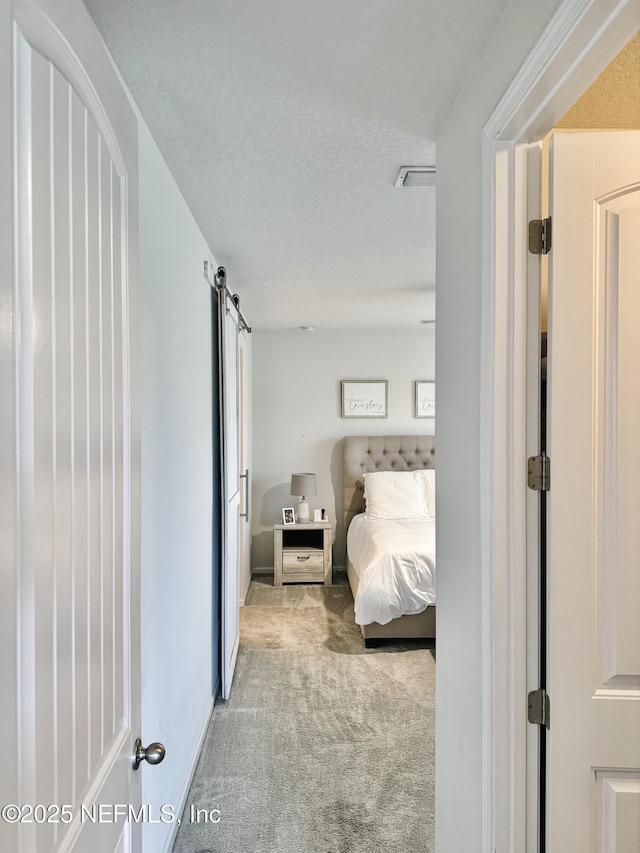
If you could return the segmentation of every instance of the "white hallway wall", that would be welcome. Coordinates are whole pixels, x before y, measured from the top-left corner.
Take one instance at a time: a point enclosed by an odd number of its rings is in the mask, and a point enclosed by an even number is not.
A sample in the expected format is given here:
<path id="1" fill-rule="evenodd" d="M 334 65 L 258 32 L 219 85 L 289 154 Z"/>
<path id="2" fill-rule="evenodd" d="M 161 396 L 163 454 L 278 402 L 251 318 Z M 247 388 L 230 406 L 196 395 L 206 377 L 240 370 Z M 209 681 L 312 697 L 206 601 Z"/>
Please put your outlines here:
<path id="1" fill-rule="evenodd" d="M 341 440 L 345 435 L 434 434 L 434 419 L 415 419 L 414 414 L 414 381 L 435 379 L 435 333 L 433 325 L 420 326 L 413 330 L 318 330 L 310 334 L 296 330 L 254 332 L 253 349 L 254 381 L 254 472 L 252 486 L 252 567 L 273 567 L 273 523 L 281 521 L 281 507 L 297 505 L 298 499 L 289 494 L 290 476 L 293 471 L 311 471 L 317 474 L 318 494 L 309 500 L 311 509 L 325 507 L 335 527 L 334 565 L 345 566 L 345 547 L 343 517 L 342 449 Z M 342 419 L 340 405 L 340 382 L 344 379 L 388 379 L 389 402 L 387 419 Z"/>
<path id="2" fill-rule="evenodd" d="M 210 716 L 213 701 L 212 616 L 212 383 L 210 289 L 203 276 L 203 260 L 213 258 L 146 126 L 140 120 L 139 157 L 142 431 L 142 741 L 163 741 L 168 752 L 163 763 L 155 767 L 143 766 L 143 803 L 149 804 L 157 816 L 161 803 L 178 805 L 186 794 L 203 730 Z M 163 849 L 173 827 L 159 823 L 144 825 L 144 853 L 157 853 Z"/>

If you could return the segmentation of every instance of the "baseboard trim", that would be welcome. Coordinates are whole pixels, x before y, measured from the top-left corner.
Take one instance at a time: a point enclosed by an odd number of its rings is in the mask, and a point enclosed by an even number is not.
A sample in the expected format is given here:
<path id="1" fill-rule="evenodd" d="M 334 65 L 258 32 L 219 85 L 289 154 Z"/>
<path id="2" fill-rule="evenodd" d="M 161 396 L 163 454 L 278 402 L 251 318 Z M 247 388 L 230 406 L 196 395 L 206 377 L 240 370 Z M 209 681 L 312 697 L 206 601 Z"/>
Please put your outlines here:
<path id="1" fill-rule="evenodd" d="M 189 771 L 187 774 L 176 808 L 176 814 L 181 816 L 186 804 L 187 799 L 197 765 L 214 709 L 215 699 L 215 692 L 208 705 L 189 766 Z M 179 827 L 178 822 L 175 821 L 170 824 L 170 829 L 162 849 L 162 853 L 171 853 L 175 842 L 175 838 Z"/>

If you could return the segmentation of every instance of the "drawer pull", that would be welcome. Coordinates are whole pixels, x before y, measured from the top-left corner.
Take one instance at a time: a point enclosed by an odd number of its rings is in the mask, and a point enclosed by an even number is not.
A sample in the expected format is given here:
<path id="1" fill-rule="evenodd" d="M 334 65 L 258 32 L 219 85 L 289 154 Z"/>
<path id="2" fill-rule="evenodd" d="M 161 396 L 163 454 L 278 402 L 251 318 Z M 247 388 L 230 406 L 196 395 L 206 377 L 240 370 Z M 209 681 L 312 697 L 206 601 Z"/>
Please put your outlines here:
<path id="1" fill-rule="evenodd" d="M 309 555 L 305 556 L 298 556 L 297 559 L 299 561 L 306 561 L 310 559 Z"/>

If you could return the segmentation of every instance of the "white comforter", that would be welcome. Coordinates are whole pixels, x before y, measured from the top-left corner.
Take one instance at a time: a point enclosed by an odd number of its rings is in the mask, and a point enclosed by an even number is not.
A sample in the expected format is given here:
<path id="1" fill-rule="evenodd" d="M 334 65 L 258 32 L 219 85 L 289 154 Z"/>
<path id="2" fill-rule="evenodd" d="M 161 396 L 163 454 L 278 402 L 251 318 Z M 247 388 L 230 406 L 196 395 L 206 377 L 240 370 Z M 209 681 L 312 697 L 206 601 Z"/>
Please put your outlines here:
<path id="1" fill-rule="evenodd" d="M 356 623 L 362 625 L 373 623 L 385 624 L 402 615 L 419 613 L 435 602 L 435 519 L 405 519 L 393 520 L 371 519 L 361 514 L 354 517 L 349 527 L 347 538 L 347 553 L 360 579 L 354 605 Z"/>

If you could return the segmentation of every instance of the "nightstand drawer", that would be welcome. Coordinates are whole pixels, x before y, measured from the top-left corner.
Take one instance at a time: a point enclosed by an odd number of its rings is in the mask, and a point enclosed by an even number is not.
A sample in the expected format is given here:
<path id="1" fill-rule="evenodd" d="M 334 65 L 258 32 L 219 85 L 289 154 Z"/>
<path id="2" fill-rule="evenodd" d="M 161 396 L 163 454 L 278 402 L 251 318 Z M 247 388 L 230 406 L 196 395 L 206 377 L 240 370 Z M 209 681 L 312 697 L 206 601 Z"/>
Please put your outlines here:
<path id="1" fill-rule="evenodd" d="M 282 558 L 282 570 L 283 574 L 287 574 L 305 572 L 323 572 L 324 564 L 323 553 L 318 551 L 283 551 Z"/>

